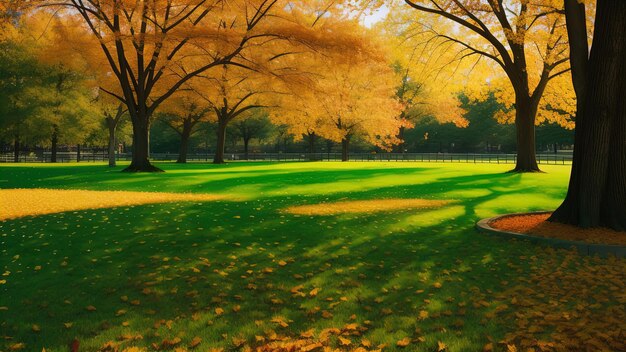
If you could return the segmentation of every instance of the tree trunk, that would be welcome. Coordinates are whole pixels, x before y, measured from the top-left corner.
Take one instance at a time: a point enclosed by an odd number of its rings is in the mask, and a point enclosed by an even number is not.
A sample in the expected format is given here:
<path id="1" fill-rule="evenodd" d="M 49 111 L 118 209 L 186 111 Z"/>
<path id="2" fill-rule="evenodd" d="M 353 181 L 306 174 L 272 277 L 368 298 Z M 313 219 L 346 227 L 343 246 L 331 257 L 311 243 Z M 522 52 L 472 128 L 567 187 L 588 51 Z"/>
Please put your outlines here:
<path id="1" fill-rule="evenodd" d="M 116 125 L 114 122 L 107 120 L 108 129 L 109 133 L 108 142 L 108 163 L 109 167 L 115 167 L 116 165 L 116 153 L 115 155 L 116 147 L 116 139 L 115 135 L 116 131 Z"/>
<path id="2" fill-rule="evenodd" d="M 164 171 L 152 165 L 149 160 L 149 124 L 146 118 L 139 118 L 135 117 L 133 121 L 133 141 L 132 160 L 130 165 L 122 171 L 127 172 L 162 172 Z"/>
<path id="3" fill-rule="evenodd" d="M 15 135 L 14 144 L 14 162 L 17 163 L 19 162 L 20 147 L 20 138 L 19 134 L 17 134 Z"/>
<path id="4" fill-rule="evenodd" d="M 179 163 L 187 163 L 187 158 L 189 141 L 191 134 L 192 130 L 192 126 L 190 122 L 185 121 L 183 125 L 183 129 L 181 135 L 181 141 L 179 150 L 179 154 L 178 158 L 176 162 Z"/>
<path id="5" fill-rule="evenodd" d="M 250 139 L 249 137 L 245 137 L 244 139 L 243 137 L 244 145 L 244 159 L 247 160 L 249 159 L 249 143 Z"/>
<path id="6" fill-rule="evenodd" d="M 81 158 L 81 145 L 79 144 L 77 144 L 77 157 L 76 161 L 79 162 L 80 162 Z"/>
<path id="7" fill-rule="evenodd" d="M 593 43 L 586 69 L 573 71 L 573 80 L 580 86 L 582 79 L 579 72 L 586 72 L 582 100 L 577 106 L 576 129 L 573 164 L 567 196 L 561 206 L 553 213 L 550 220 L 574 225 L 585 228 L 602 226 L 626 232 L 626 103 L 626 14 L 626 1 L 598 0 Z M 568 33 L 571 37 L 582 21 L 567 11 Z M 573 50 L 573 58 L 581 55 L 580 50 Z M 572 60 L 573 69 L 577 66 Z"/>
<path id="8" fill-rule="evenodd" d="M 310 157 L 309 155 L 309 160 L 311 161 L 316 160 L 316 155 L 315 157 L 316 151 L 316 145 L 317 135 L 314 133 L 310 133 L 308 134 L 308 138 L 309 146 L 308 146 Z"/>
<path id="9" fill-rule="evenodd" d="M 226 126 L 227 124 L 224 118 L 219 118 L 218 120 L 217 137 L 217 141 L 216 150 L 213 162 L 215 164 L 221 164 L 225 163 L 224 157 L 224 153 L 226 140 Z"/>
<path id="10" fill-rule="evenodd" d="M 51 158 L 50 162 L 52 163 L 56 163 L 57 162 L 57 158 L 58 138 L 58 127 L 59 126 L 55 125 L 53 127 L 53 131 L 51 139 Z"/>
<path id="11" fill-rule="evenodd" d="M 349 149 L 350 137 L 347 136 L 342 139 L 342 162 L 349 161 Z"/>
<path id="12" fill-rule="evenodd" d="M 396 136 L 400 139 L 400 143 L 393 147 L 395 153 L 403 153 L 405 148 L 405 143 L 404 136 L 406 127 L 402 126 L 399 129 L 398 136 Z"/>
<path id="13" fill-rule="evenodd" d="M 516 115 L 515 119 L 517 143 L 517 160 L 515 169 L 511 172 L 540 172 L 536 159 L 535 124 L 535 120 L 537 112 L 537 107 L 532 103 L 530 98 L 522 97 L 516 97 Z"/>

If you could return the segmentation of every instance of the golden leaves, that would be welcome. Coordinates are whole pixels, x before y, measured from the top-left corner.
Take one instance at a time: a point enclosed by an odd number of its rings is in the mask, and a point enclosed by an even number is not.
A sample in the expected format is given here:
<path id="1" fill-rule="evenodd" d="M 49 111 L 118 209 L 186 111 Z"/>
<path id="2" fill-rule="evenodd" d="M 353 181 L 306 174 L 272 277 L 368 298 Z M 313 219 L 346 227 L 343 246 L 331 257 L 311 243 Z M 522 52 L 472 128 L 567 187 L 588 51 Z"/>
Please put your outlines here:
<path id="1" fill-rule="evenodd" d="M 108 191 L 68 190 L 38 189 L 0 189 L 0 196 L 3 200 L 0 204 L 0 220 L 12 219 L 32 215 L 41 215 L 75 210 L 108 208 L 121 206 L 186 201 L 211 201 L 222 199 L 223 196 L 203 194 L 144 192 Z M 36 266 L 35 270 L 41 270 L 41 266 Z"/>
<path id="2" fill-rule="evenodd" d="M 285 212 L 298 215 L 330 215 L 354 213 L 371 213 L 398 210 L 404 210 L 434 208 L 441 207 L 449 203 L 449 201 L 439 200 L 417 199 L 379 199 L 377 200 L 343 201 L 332 203 L 323 203 L 311 205 L 307 205 L 295 206 L 285 209 Z"/>

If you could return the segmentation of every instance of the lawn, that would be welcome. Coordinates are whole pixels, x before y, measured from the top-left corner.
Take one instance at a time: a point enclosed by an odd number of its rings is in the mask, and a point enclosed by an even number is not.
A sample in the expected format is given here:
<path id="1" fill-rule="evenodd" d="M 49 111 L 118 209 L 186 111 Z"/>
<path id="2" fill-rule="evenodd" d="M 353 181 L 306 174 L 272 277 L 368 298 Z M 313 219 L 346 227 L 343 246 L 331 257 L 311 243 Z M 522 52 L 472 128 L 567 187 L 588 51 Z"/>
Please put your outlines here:
<path id="1" fill-rule="evenodd" d="M 565 193 L 569 171 L 568 166 L 543 166 L 544 174 L 505 174 L 510 165 L 411 163 L 233 163 L 220 166 L 160 164 L 166 174 L 126 174 L 99 164 L 61 165 L 0 165 L 0 188 L 29 188 L 204 193 L 217 197 L 201 200 L 129 205 L 26 217 L 0 222 L 0 337 L 0 350 L 68 351 L 68 343 L 77 338 L 81 351 L 122 351 L 133 346 L 150 350 L 276 350 L 280 346 L 330 346 L 346 350 L 470 351 L 555 350 L 626 350 L 626 260 L 583 257 L 570 252 L 490 237 L 474 231 L 476 220 L 502 213 L 556 208 Z M 406 207 L 393 205 L 399 197 Z"/>

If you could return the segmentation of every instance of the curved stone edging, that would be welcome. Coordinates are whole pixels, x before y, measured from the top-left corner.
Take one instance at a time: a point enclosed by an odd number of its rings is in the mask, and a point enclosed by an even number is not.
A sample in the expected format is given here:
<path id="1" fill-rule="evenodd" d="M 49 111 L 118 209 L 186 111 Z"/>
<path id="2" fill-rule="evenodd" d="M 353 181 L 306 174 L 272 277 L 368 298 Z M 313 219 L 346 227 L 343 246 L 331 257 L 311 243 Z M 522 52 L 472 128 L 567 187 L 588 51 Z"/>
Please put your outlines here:
<path id="1" fill-rule="evenodd" d="M 571 249 L 573 247 L 577 249 L 580 254 L 587 255 L 597 255 L 603 257 L 611 255 L 622 258 L 626 258 L 626 246 L 618 245 L 595 244 L 577 241 L 570 241 L 561 239 L 544 237 L 505 231 L 493 228 L 489 225 L 496 220 L 508 217 L 524 215 L 531 215 L 551 213 L 547 211 L 541 211 L 539 212 L 518 213 L 506 214 L 481 220 L 476 223 L 476 229 L 480 232 L 491 235 L 499 236 L 504 238 L 524 240 L 530 241 L 531 243 L 547 245 L 557 248 Z"/>

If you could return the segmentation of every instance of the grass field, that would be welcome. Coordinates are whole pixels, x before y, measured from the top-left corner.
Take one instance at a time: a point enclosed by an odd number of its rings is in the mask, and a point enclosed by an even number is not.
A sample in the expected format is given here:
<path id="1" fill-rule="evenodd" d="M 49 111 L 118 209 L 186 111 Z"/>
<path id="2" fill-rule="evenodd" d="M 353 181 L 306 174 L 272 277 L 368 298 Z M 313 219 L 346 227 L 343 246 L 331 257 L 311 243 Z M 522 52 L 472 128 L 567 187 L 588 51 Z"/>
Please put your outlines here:
<path id="1" fill-rule="evenodd" d="M 26 217 L 0 222 L 0 336 L 0 351 L 68 351 L 67 344 L 76 337 L 83 351 L 121 351 L 132 346 L 151 350 L 238 350 L 301 346 L 333 346 L 342 350 L 483 351 L 528 350 L 626 350 L 626 264 L 625 260 L 582 257 L 573 252 L 493 238 L 478 233 L 472 228 L 478 219 L 502 213 L 556 208 L 565 193 L 569 170 L 567 166 L 544 166 L 545 174 L 508 174 L 509 165 L 393 163 L 233 163 L 221 166 L 160 164 L 166 174 L 126 174 L 102 165 L 0 165 L 0 188 L 30 188 L 205 193 L 218 196 L 213 200 L 134 205 Z M 392 206 L 401 197 L 409 209 Z"/>

